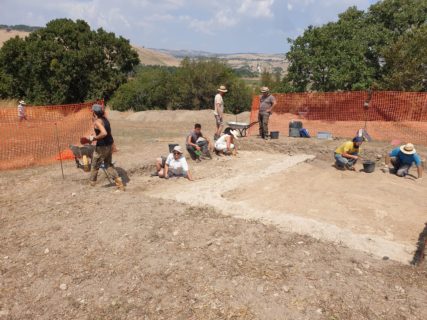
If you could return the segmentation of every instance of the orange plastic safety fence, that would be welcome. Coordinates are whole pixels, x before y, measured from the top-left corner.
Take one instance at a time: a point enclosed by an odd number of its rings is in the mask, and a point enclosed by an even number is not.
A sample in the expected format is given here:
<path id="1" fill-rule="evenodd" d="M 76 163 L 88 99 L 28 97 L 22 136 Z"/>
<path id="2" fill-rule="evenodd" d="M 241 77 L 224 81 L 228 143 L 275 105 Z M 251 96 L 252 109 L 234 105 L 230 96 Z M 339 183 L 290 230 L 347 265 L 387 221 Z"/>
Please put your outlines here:
<path id="1" fill-rule="evenodd" d="M 371 96 L 368 92 L 329 92 L 325 93 L 308 93 L 272 94 L 277 100 L 277 105 L 270 119 L 269 126 L 269 131 L 279 131 L 283 134 L 287 135 L 289 131 L 289 122 L 293 120 L 303 121 L 303 126 L 314 136 L 321 131 L 326 131 L 337 137 L 353 137 L 358 129 L 366 127 L 367 131 L 373 139 L 383 141 L 399 140 L 403 142 L 410 142 L 418 144 L 427 145 L 427 93 L 423 92 L 372 92 Z M 259 101 L 259 96 L 255 96 L 252 103 L 251 122 L 258 121 Z M 250 134 L 257 134 L 257 128 L 252 127 Z M 369 103 L 365 107 L 365 102 Z"/>
<path id="2" fill-rule="evenodd" d="M 19 117 L 18 110 L 14 108 L 6 108 L 0 109 L 0 170 L 13 169 L 51 163 L 56 161 L 59 154 L 58 147 L 58 139 L 61 155 L 66 155 L 70 144 L 78 144 L 81 137 L 90 133 L 92 129 L 91 107 L 94 102 L 88 103 L 51 106 L 26 106 L 25 109 L 26 120 Z"/>

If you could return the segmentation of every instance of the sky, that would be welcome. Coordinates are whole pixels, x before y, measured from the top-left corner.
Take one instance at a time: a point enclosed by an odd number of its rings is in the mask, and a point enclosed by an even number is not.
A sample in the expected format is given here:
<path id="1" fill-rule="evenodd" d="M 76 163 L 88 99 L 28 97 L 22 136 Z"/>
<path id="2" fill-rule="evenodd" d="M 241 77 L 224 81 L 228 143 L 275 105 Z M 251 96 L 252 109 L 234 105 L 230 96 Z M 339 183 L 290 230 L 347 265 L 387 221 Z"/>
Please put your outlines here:
<path id="1" fill-rule="evenodd" d="M 246 52 L 269 53 L 284 53 L 289 49 L 288 38 L 297 38 L 308 25 L 319 25 L 337 19 L 337 15 L 354 5 L 363 11 L 376 0 L 175 0 L 124 0 L 120 1 L 104 0 L 0 0 L 0 23 L 9 25 L 24 24 L 35 26 L 43 26 L 52 19 L 60 18 L 83 19 L 95 30 L 100 27 L 129 39 L 133 44 L 150 48 L 196 50 L 218 53 L 237 53 Z"/>

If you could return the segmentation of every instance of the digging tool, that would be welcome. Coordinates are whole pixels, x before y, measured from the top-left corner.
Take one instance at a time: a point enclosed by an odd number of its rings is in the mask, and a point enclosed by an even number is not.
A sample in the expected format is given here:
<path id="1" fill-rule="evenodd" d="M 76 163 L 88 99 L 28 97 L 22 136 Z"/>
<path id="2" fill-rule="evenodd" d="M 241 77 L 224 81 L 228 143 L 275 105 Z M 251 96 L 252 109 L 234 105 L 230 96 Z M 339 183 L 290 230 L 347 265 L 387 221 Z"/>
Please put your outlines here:
<path id="1" fill-rule="evenodd" d="M 57 143 L 59 156 L 61 169 L 62 175 L 63 180 L 65 180 L 64 172 L 63 168 L 62 157 L 60 146 L 58 130 L 57 123 L 55 123 L 55 130 Z"/>

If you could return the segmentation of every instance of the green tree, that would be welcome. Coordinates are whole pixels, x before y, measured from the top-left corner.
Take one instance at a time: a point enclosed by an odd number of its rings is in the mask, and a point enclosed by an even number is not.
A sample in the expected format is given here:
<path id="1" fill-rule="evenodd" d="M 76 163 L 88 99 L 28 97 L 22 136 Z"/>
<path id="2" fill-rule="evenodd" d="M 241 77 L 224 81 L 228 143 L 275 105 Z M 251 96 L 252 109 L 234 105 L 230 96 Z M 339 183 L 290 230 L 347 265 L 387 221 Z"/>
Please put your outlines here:
<path id="1" fill-rule="evenodd" d="M 384 76 L 379 82 L 381 88 L 391 90 L 414 91 L 427 91 L 427 24 L 417 29 L 405 32 L 394 44 L 384 50 Z"/>
<path id="2" fill-rule="evenodd" d="M 346 90 L 362 90 L 386 80 L 385 76 L 386 72 L 388 76 L 387 84 L 391 85 L 390 78 L 392 68 L 390 64 L 383 68 L 383 62 L 386 55 L 388 61 L 394 61 L 391 56 L 394 49 L 398 49 L 394 43 L 407 33 L 413 32 L 424 25 L 427 20 L 427 0 L 384 0 L 373 5 L 365 12 L 352 7 L 340 15 L 338 21 L 329 23 L 319 27 L 308 27 L 304 34 L 294 40 L 289 40 L 292 49 L 286 54 L 290 64 L 287 75 L 283 80 L 280 90 L 303 92 L 308 90 L 323 91 Z M 421 77 L 423 68 L 419 68 L 417 78 Z M 400 86 L 388 87 L 397 90 Z M 418 37 L 415 41 L 422 41 Z"/>
<path id="3" fill-rule="evenodd" d="M 227 112 L 237 113 L 249 109 L 251 102 L 251 90 L 245 85 L 244 81 L 238 78 L 230 67 L 217 59 L 193 60 L 188 58 L 183 60 L 179 68 L 151 67 L 140 67 L 134 79 L 123 85 L 116 91 L 110 103 L 113 109 L 122 110 L 133 109 L 139 111 L 153 109 L 181 109 L 200 110 L 213 108 L 213 99 L 219 85 L 227 85 L 229 92 L 224 99 Z"/>
<path id="4" fill-rule="evenodd" d="M 48 23 L 45 28 L 38 29 L 24 39 L 16 37 L 6 42 L 0 50 L 0 69 L 5 76 L 11 78 L 11 84 L 7 91 L 10 97 L 19 98 L 24 97 L 29 101 L 36 104 L 56 104 L 80 102 L 91 99 L 103 98 L 108 99 L 119 86 L 127 81 L 128 75 L 139 62 L 138 54 L 131 48 L 128 40 L 121 37 L 117 38 L 113 33 L 106 32 L 102 29 L 93 32 L 87 23 L 81 20 L 57 19 Z"/>

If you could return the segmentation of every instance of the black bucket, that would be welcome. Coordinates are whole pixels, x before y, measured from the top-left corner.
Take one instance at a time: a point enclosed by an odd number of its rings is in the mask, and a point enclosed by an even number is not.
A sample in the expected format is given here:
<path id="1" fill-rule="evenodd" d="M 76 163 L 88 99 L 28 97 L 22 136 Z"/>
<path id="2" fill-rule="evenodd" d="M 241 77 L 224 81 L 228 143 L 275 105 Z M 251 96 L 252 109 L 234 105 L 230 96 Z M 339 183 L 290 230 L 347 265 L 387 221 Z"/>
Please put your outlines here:
<path id="1" fill-rule="evenodd" d="M 375 165 L 376 165 L 374 161 L 370 161 L 368 160 L 363 162 L 364 172 L 369 173 L 371 173 L 375 171 Z"/>
<path id="2" fill-rule="evenodd" d="M 169 144 L 169 153 L 172 153 L 174 148 L 177 146 L 179 146 L 179 144 Z"/>
<path id="3" fill-rule="evenodd" d="M 279 131 L 271 131 L 270 134 L 271 139 L 278 139 L 279 137 Z"/>

